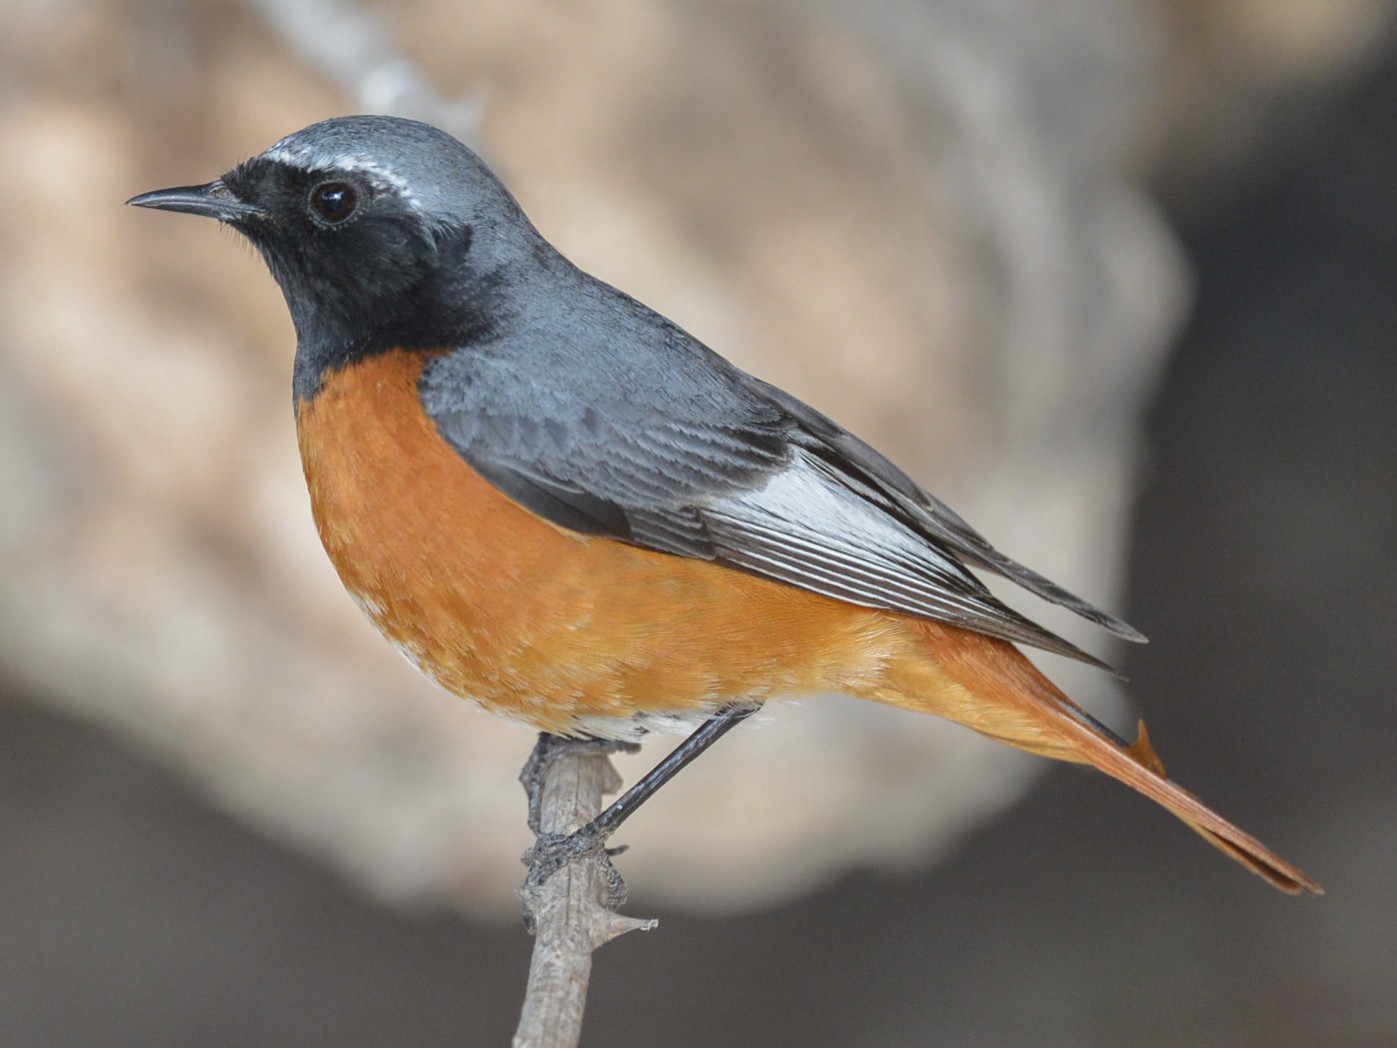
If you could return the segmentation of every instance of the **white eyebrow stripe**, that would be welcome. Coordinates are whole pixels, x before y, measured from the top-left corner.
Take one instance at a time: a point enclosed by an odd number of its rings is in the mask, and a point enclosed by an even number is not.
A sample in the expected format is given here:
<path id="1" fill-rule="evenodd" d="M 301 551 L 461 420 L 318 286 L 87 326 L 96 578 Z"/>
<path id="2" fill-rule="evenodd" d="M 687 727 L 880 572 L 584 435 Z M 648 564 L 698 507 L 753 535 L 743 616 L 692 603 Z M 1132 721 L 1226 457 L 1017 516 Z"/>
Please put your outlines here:
<path id="1" fill-rule="evenodd" d="M 361 173 L 366 174 L 386 188 L 392 189 L 399 199 L 416 210 L 421 211 L 420 202 L 405 179 L 393 171 L 372 160 L 350 154 L 328 155 L 309 149 L 291 147 L 283 140 L 261 154 L 264 159 L 287 166 Z"/>

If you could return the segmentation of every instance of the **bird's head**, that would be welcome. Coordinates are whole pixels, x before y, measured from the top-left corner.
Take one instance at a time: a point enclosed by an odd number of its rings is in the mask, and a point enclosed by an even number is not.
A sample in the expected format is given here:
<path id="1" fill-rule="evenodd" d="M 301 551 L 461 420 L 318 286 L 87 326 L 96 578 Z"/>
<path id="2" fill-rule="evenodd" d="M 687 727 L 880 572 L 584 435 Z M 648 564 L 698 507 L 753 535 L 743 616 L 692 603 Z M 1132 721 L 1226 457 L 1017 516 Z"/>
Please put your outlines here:
<path id="1" fill-rule="evenodd" d="M 381 116 L 356 116 L 327 120 L 294 133 L 210 183 L 156 191 L 132 198 L 129 204 L 215 218 L 245 235 L 262 255 L 285 295 L 301 344 L 351 344 L 365 351 L 387 345 L 444 345 L 482 336 L 506 308 L 511 271 L 534 272 L 551 252 L 504 187 L 472 151 L 444 132 L 417 121 Z"/>

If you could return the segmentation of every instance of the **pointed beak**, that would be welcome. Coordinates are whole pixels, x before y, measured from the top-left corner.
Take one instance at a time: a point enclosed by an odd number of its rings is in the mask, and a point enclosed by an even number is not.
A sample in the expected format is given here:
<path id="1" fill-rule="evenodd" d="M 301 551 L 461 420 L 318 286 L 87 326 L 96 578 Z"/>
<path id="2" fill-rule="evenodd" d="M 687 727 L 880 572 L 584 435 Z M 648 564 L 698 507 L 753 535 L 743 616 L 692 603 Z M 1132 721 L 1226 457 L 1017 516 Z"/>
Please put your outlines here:
<path id="1" fill-rule="evenodd" d="M 125 201 L 129 205 L 211 217 L 227 223 L 265 214 L 261 208 L 237 199 L 220 179 L 204 185 L 179 187 L 144 193 Z"/>

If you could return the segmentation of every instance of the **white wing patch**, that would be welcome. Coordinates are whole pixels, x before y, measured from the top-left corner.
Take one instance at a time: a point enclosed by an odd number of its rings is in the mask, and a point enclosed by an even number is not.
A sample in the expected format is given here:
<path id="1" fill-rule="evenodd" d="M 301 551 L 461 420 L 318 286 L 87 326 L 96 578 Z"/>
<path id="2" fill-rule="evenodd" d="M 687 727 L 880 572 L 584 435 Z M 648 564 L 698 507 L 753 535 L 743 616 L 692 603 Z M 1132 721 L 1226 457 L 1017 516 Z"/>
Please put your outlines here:
<path id="1" fill-rule="evenodd" d="M 872 511 L 864 499 L 829 476 L 824 465 L 799 448 L 788 467 L 773 475 L 763 487 L 705 506 L 701 512 L 723 547 L 724 558 L 757 572 L 791 579 L 816 592 L 871 607 L 887 607 L 944 619 L 948 613 L 983 614 L 986 609 L 978 584 L 960 564 L 884 513 Z M 736 542 L 721 542 L 728 532 Z"/>
<path id="2" fill-rule="evenodd" d="M 848 603 L 923 617 L 1102 665 L 1067 641 L 1048 632 L 997 600 L 964 565 L 894 516 L 864 498 L 814 452 L 796 448 L 789 464 L 759 488 L 720 499 L 697 508 L 720 562 Z"/>

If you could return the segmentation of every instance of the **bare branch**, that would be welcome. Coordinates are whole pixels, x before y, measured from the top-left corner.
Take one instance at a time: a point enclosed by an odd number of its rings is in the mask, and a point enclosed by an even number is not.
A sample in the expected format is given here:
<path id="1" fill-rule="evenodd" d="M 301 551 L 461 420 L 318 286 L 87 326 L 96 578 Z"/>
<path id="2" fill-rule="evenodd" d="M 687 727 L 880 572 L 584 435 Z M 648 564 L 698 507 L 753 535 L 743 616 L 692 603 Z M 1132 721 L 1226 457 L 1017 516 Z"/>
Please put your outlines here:
<path id="1" fill-rule="evenodd" d="M 626 890 L 600 838 L 588 841 L 568 836 L 591 823 L 601 811 L 603 794 L 617 791 L 621 781 L 609 758 L 625 744 L 569 740 L 543 734 L 520 778 L 529 796 L 529 822 L 539 841 L 523 858 L 531 868 L 521 891 L 526 923 L 536 938 L 521 1018 L 513 1042 L 514 1048 L 573 1048 L 580 1037 L 593 950 L 627 931 L 653 929 L 657 921 L 625 917 L 615 911 L 624 900 Z M 563 865 L 559 866 L 559 851 L 568 853 Z"/>

